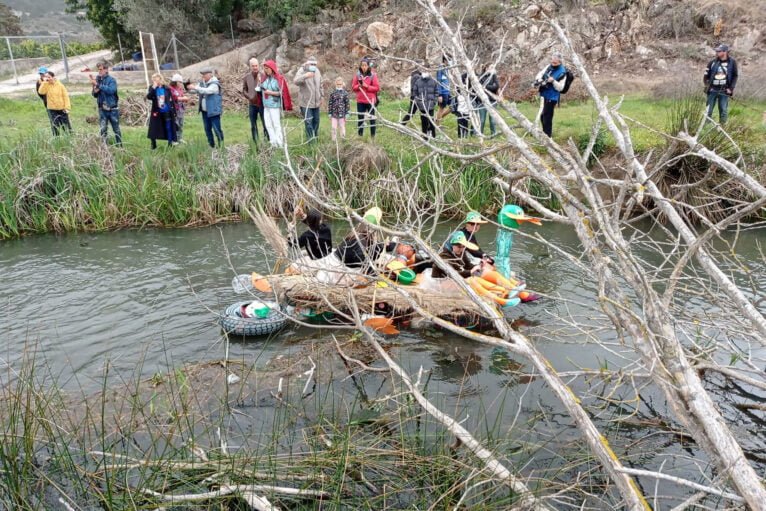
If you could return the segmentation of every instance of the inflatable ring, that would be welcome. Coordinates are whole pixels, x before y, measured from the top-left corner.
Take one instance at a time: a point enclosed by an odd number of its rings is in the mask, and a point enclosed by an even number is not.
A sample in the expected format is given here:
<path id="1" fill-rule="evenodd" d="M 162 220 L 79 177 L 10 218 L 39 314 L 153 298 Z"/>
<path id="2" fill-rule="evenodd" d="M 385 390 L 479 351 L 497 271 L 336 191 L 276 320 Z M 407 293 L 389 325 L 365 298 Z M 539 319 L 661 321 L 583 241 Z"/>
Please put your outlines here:
<path id="1" fill-rule="evenodd" d="M 233 334 L 239 336 L 259 336 L 268 335 L 278 331 L 284 327 L 288 320 L 287 316 L 282 312 L 279 306 L 276 302 L 264 302 L 272 308 L 265 317 L 242 317 L 242 309 L 251 303 L 248 301 L 235 303 L 226 308 L 220 316 L 219 322 L 223 330 L 228 334 Z"/>

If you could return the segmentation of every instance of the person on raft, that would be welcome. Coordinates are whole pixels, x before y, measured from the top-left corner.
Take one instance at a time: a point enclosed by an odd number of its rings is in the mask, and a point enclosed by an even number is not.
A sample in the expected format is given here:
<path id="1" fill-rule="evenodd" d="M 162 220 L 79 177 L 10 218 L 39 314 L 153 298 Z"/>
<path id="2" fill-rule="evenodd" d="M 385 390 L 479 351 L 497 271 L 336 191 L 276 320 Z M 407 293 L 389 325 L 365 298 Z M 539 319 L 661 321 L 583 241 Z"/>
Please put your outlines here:
<path id="1" fill-rule="evenodd" d="M 300 220 L 309 228 L 296 238 L 292 236 L 288 239 L 288 244 L 293 248 L 297 248 L 306 252 L 307 256 L 312 260 L 321 259 L 329 255 L 333 248 L 331 230 L 323 221 L 322 213 L 312 207 L 305 210 L 299 206 L 295 212 L 295 218 Z"/>
<path id="2" fill-rule="evenodd" d="M 470 211 L 467 215 L 463 225 L 457 232 L 463 233 L 467 241 L 477 248 L 467 248 L 466 251 L 469 255 L 469 261 L 480 268 L 480 276 L 485 280 L 495 285 L 503 287 L 510 291 L 516 289 L 520 291 L 524 289 L 525 285 L 519 281 L 511 277 L 506 277 L 495 270 L 493 258 L 481 249 L 476 239 L 476 235 L 483 224 L 488 224 L 487 220 L 483 219 L 480 213 L 476 211 Z"/>
<path id="3" fill-rule="evenodd" d="M 440 258 L 457 272 L 471 287 L 479 296 L 487 297 L 503 308 L 509 308 L 520 304 L 520 299 L 516 297 L 518 289 L 508 289 L 500 285 L 496 285 L 481 277 L 482 269 L 480 264 L 474 264 L 469 251 L 480 251 L 479 246 L 469 241 L 461 229 L 452 234 L 448 243 L 439 254 Z M 434 263 L 431 275 L 432 279 L 446 279 L 449 275 L 438 265 Z"/>
<path id="4" fill-rule="evenodd" d="M 384 251 L 393 251 L 397 244 L 393 242 L 388 244 L 378 241 L 378 233 L 372 226 L 379 226 L 382 218 L 382 211 L 377 206 L 367 210 L 363 216 L 365 221 L 354 227 L 332 253 L 318 262 L 321 268 L 317 273 L 317 279 L 322 283 L 344 286 L 351 286 L 361 283 L 360 276 L 373 275 L 377 273 L 375 262 Z"/>

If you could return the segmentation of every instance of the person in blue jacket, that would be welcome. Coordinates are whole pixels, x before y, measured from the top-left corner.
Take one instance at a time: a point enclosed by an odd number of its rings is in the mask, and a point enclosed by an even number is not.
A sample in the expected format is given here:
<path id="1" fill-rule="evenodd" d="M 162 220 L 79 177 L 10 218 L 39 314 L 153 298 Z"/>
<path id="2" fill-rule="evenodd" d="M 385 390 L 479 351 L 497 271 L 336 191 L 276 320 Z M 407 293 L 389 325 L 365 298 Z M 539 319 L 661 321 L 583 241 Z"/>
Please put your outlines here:
<path id="1" fill-rule="evenodd" d="M 442 59 L 442 65 L 437 71 L 436 76 L 436 80 L 438 84 L 438 94 L 437 98 L 438 110 L 436 114 L 436 121 L 437 126 L 441 120 L 451 112 L 451 104 L 450 79 L 447 70 L 450 64 L 446 54 Z"/>
<path id="2" fill-rule="evenodd" d="M 560 93 L 564 88 L 566 81 L 566 69 L 563 63 L 561 53 L 555 51 L 551 57 L 550 64 L 543 68 L 538 74 L 535 79 L 534 85 L 538 87 L 541 100 L 541 107 L 539 115 L 543 131 L 548 137 L 552 137 L 552 127 L 554 111 L 560 100 Z"/>
<path id="3" fill-rule="evenodd" d="M 98 76 L 88 75 L 92 86 L 92 96 L 96 98 L 99 117 L 100 135 L 103 141 L 107 144 L 108 136 L 108 125 L 111 125 L 113 131 L 115 136 L 115 143 L 118 147 L 122 145 L 122 139 L 119 121 L 118 88 L 116 79 L 109 75 L 109 71 L 108 64 L 104 61 L 97 63 Z"/>

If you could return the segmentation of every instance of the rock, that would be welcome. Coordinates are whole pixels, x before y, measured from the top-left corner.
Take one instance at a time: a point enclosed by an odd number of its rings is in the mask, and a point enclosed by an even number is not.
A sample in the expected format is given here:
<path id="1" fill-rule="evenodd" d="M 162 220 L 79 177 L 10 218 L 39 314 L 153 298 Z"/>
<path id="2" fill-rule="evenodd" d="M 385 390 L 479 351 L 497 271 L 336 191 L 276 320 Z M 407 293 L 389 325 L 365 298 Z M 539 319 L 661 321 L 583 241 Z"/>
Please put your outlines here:
<path id="1" fill-rule="evenodd" d="M 350 25 L 337 28 L 332 30 L 331 35 L 331 45 L 334 47 L 341 46 L 346 47 L 350 43 L 349 39 L 351 35 L 354 31 L 354 27 Z"/>
<path id="2" fill-rule="evenodd" d="M 374 22 L 369 24 L 366 30 L 369 46 L 374 49 L 385 50 L 393 41 L 393 30 L 390 24 L 382 22 Z"/>
<path id="3" fill-rule="evenodd" d="M 759 41 L 762 35 L 761 31 L 755 28 L 746 28 L 744 32 L 739 36 L 735 38 L 732 44 L 733 49 L 740 55 L 752 52 L 755 46 Z"/>
<path id="4" fill-rule="evenodd" d="M 712 30 L 719 21 L 724 19 L 727 9 L 725 5 L 721 3 L 715 3 L 706 5 L 695 12 L 693 18 L 694 24 L 698 27 L 707 30 Z"/>
<path id="5" fill-rule="evenodd" d="M 410 96 L 411 88 L 411 82 L 409 77 L 408 77 L 404 80 L 403 80 L 401 85 L 399 88 L 403 97 L 408 97 Z"/>
<path id="6" fill-rule="evenodd" d="M 532 4 L 527 7 L 524 11 L 525 16 L 532 19 L 537 19 L 540 15 L 542 11 L 542 8 L 538 5 Z"/>
<path id="7" fill-rule="evenodd" d="M 242 19 L 237 22 L 237 28 L 240 32 L 244 32 L 258 34 L 264 33 L 269 31 L 269 27 L 265 21 L 258 19 Z"/>
<path id="8" fill-rule="evenodd" d="M 648 57 L 655 52 L 649 48 L 648 48 L 644 46 L 640 45 L 636 47 L 636 54 L 643 58 L 647 58 Z"/>
<path id="9" fill-rule="evenodd" d="M 669 65 L 665 59 L 658 59 L 656 62 L 657 67 L 662 70 L 666 72 L 669 68 Z"/>

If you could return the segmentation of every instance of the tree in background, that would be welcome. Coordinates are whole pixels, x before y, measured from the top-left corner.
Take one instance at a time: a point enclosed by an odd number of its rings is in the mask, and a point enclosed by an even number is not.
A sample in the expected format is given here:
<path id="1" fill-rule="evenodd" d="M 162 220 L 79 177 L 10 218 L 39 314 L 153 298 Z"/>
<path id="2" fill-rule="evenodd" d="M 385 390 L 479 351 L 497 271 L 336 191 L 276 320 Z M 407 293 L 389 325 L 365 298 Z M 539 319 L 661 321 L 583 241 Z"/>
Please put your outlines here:
<path id="1" fill-rule="evenodd" d="M 67 12 L 74 13 L 85 10 L 86 17 L 100 33 L 110 48 L 117 49 L 121 43 L 124 50 L 131 51 L 138 48 L 138 37 L 136 31 L 129 31 L 123 23 L 125 11 L 116 6 L 114 0 L 66 0 Z"/>
<path id="2" fill-rule="evenodd" d="M 23 31 L 19 19 L 8 6 L 3 3 L 0 3 L 0 35 L 23 35 Z"/>

